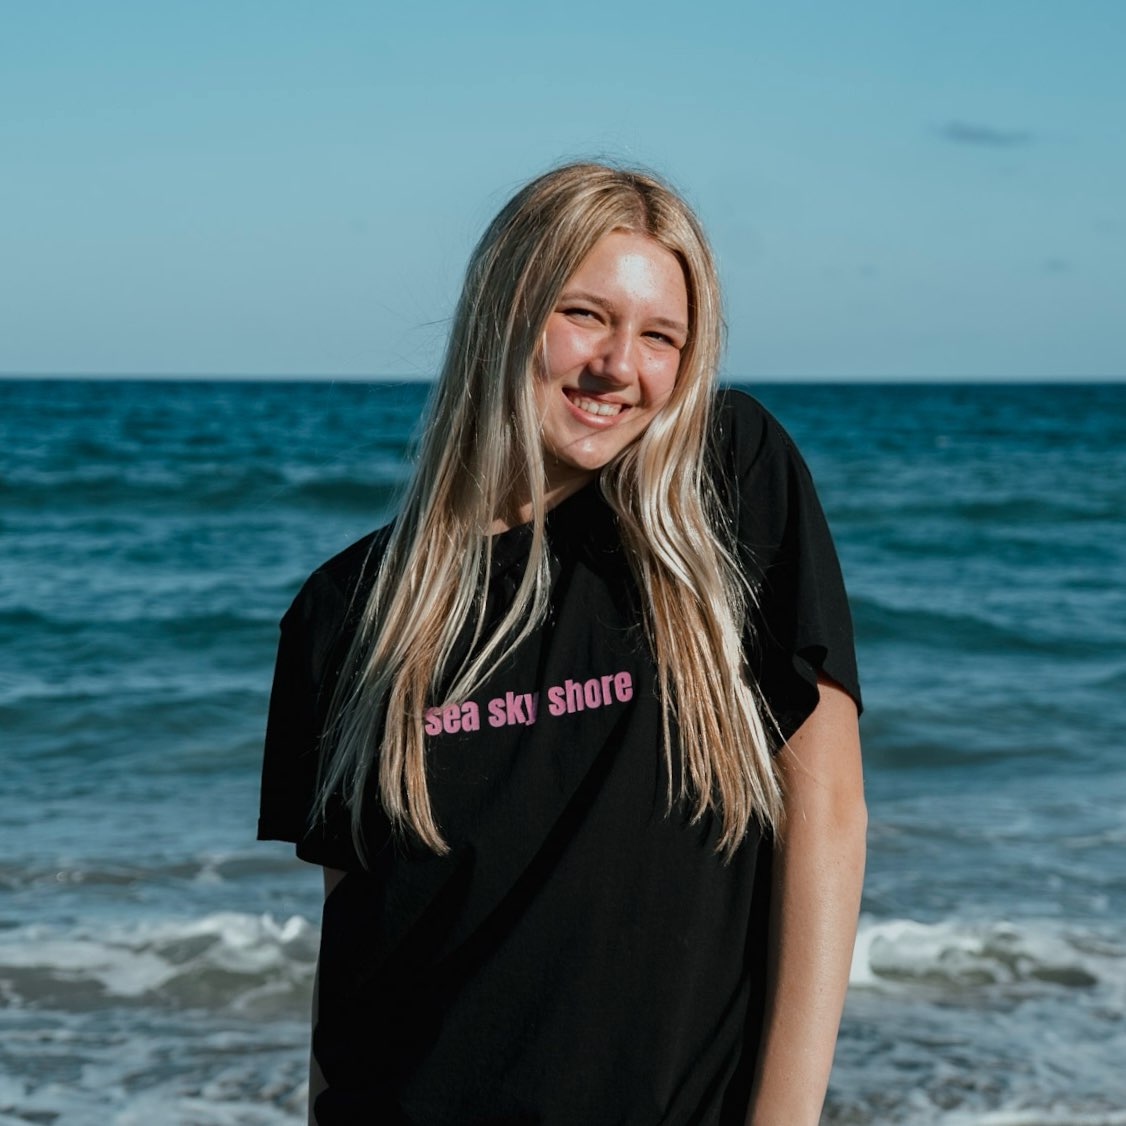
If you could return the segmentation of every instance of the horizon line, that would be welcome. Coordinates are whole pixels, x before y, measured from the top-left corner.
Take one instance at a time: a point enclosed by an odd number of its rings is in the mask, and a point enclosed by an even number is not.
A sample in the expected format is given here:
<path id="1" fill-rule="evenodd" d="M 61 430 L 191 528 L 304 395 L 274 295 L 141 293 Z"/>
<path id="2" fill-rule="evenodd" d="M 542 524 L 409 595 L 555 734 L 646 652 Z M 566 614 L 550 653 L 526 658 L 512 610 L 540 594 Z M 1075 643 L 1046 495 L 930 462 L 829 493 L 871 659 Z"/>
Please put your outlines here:
<path id="1" fill-rule="evenodd" d="M 38 372 L 0 371 L 0 381 L 18 382 L 45 381 L 136 382 L 201 382 L 290 383 L 433 384 L 435 376 L 388 374 L 336 374 L 204 373 L 193 372 L 171 373 L 105 372 Z M 798 383 L 881 384 L 1019 384 L 1126 383 L 1126 374 L 1073 373 L 1068 375 L 1006 374 L 973 374 L 837 375 L 824 373 L 796 375 L 738 375 L 728 373 L 718 376 L 719 383 L 769 383 L 792 384 Z"/>

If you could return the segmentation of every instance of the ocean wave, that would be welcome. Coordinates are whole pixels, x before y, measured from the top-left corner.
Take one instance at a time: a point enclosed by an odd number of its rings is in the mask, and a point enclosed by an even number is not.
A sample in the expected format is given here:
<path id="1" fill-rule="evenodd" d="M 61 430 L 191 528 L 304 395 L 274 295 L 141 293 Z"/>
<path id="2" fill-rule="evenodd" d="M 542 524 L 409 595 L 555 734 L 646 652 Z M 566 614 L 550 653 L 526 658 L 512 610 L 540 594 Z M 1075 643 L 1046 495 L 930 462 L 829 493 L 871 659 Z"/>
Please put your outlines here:
<path id="1" fill-rule="evenodd" d="M 942 1120 L 942 1126 L 1126 1126 L 1126 1111 L 1114 1109 L 1103 1111 L 1085 1111 L 1057 1103 L 1056 1105 L 1041 1109 L 1020 1108 L 969 1115 L 959 1112 L 945 1116 Z"/>
<path id="2" fill-rule="evenodd" d="M 22 1126 L 31 1123 L 63 1123 L 73 1126 L 148 1126 L 154 1123 L 189 1126 L 295 1126 L 306 1121 L 308 1022 L 253 1021 L 220 1014 L 105 1009 L 81 1014 L 52 1014 L 45 1020 L 38 1012 L 7 1008 L 0 1042 L 0 1124 Z"/>
<path id="3" fill-rule="evenodd" d="M 260 881 L 293 874 L 294 860 L 288 856 L 256 848 L 252 850 L 211 851 L 184 858 L 145 858 L 143 862 L 105 857 L 81 857 L 61 855 L 47 862 L 37 859 L 30 862 L 0 861 L 0 889 L 9 892 L 37 889 L 57 889 L 61 887 L 110 888 L 144 885 L 149 888 L 177 884 L 217 885 L 244 880 Z"/>
<path id="4" fill-rule="evenodd" d="M 105 514 L 123 509 L 135 514 L 145 505 L 158 505 L 162 511 L 214 510 L 226 506 L 240 507 L 252 499 L 258 499 L 286 486 L 285 477 L 276 470 L 225 465 L 185 467 L 157 466 L 146 472 L 127 465 L 95 469 L 81 468 L 5 478 L 5 507 L 10 512 L 34 512 L 45 509 L 55 514 L 76 512 Z"/>
<path id="5" fill-rule="evenodd" d="M 39 630 L 48 633 L 69 636 L 81 633 L 109 633 L 116 628 L 135 640 L 138 628 L 175 636 L 188 635 L 228 637 L 241 631 L 253 631 L 276 625 L 278 615 L 275 609 L 228 608 L 187 611 L 173 603 L 157 606 L 141 604 L 135 599 L 132 605 L 103 606 L 100 617 L 87 614 L 81 616 L 17 606 L 0 610 L 0 631 L 9 630 L 13 632 Z"/>
<path id="6" fill-rule="evenodd" d="M 1111 492 L 1102 495 L 1076 490 L 1070 493 L 1058 491 L 1053 495 L 1019 492 L 1000 495 L 953 497 L 936 495 L 921 486 L 918 491 L 907 496 L 879 489 L 833 506 L 835 522 L 891 528 L 914 527 L 972 528 L 977 534 L 992 534 L 1019 526 L 1027 526 L 1041 532 L 1048 526 L 1120 519 L 1123 515 L 1122 499 Z"/>
<path id="7" fill-rule="evenodd" d="M 302 507 L 312 507 L 337 511 L 345 510 L 366 513 L 384 513 L 400 495 L 406 475 L 405 470 L 401 474 L 376 479 L 348 476 L 332 476 L 316 477 L 297 483 L 292 483 L 274 493 L 276 501 Z"/>
<path id="8" fill-rule="evenodd" d="M 13 1001 L 30 1005 L 48 999 L 65 1010 L 68 996 L 80 1002 L 94 998 L 169 1003 L 179 1007 L 229 1008 L 241 1012 L 263 999 L 302 993 L 310 983 L 318 942 L 318 927 L 300 914 L 280 920 L 269 914 L 214 912 L 195 919 L 116 923 L 98 928 L 85 923 L 72 928 L 33 924 L 0 931 L 0 976 L 8 980 Z M 1126 946 L 1104 932 L 1048 921 L 941 921 L 926 923 L 908 919 L 872 919 L 861 919 L 850 975 L 850 989 L 900 995 L 918 990 L 953 995 L 984 990 L 1008 994 L 1098 992 L 1104 1004 L 1120 1004 L 1126 996 Z M 130 880 L 135 874 L 119 866 L 82 877 L 114 882 Z"/>
<path id="9" fill-rule="evenodd" d="M 90 732 L 90 724 L 111 722 L 152 732 L 166 725 L 169 709 L 198 708 L 202 714 L 219 716 L 242 711 L 249 700 L 255 708 L 269 688 L 267 661 L 272 650 L 263 648 L 261 670 L 233 671 L 220 667 L 151 671 L 122 664 L 118 667 L 108 665 L 96 671 L 78 672 L 54 682 L 46 675 L 27 674 L 10 684 L 0 685 L 0 717 L 6 730 L 41 736 L 64 754 L 69 736 Z M 49 726 L 44 723 L 43 708 L 50 707 L 54 712 Z"/>
<path id="10" fill-rule="evenodd" d="M 108 1003 L 154 1005 L 184 1009 L 222 1010 L 249 1016 L 293 1016 L 305 1003 L 311 984 L 318 942 L 318 929 L 298 914 L 280 921 L 268 914 L 217 912 L 195 919 L 158 921 L 95 927 L 88 924 L 68 928 L 36 924 L 0 931 L 0 979 L 4 979 L 8 1004 L 83 1011 Z"/>
<path id="11" fill-rule="evenodd" d="M 74 636 L 87 633 L 91 638 L 123 636 L 135 643 L 148 640 L 147 635 L 180 638 L 220 639 L 224 642 L 241 634 L 253 634 L 275 627 L 279 616 L 276 607 L 254 609 L 249 606 L 190 610 L 173 602 L 157 605 L 119 599 L 114 603 L 104 602 L 97 614 L 68 614 L 18 606 L 0 610 L 0 632 L 11 631 L 15 636 L 22 632 L 39 631 L 54 636 Z"/>
<path id="12" fill-rule="evenodd" d="M 22 518 L 48 511 L 56 518 L 63 513 L 84 523 L 92 518 L 166 516 L 173 514 L 216 513 L 252 509 L 315 508 L 333 511 L 384 512 L 401 492 L 410 467 L 404 462 L 384 462 L 352 472 L 327 471 L 297 474 L 277 466 L 225 463 L 212 465 L 156 465 L 145 470 L 129 465 L 4 477 L 5 512 Z"/>
<path id="13" fill-rule="evenodd" d="M 1105 652 L 1105 644 L 1098 639 L 1078 636 L 1063 623 L 1053 631 L 1051 620 L 1038 621 L 1025 619 L 1006 622 L 964 609 L 939 610 L 923 606 L 896 606 L 869 594 L 852 594 L 851 601 L 858 635 L 869 644 L 888 642 L 962 653 L 1049 654 L 1056 658 L 1100 656 Z"/>
<path id="14" fill-rule="evenodd" d="M 33 1122 L 37 1113 L 58 1112 L 64 1121 L 243 1123 L 275 1123 L 300 1113 L 308 1030 L 306 1016 L 317 930 L 306 918 L 228 912 L 103 927 L 23 927 L 0 933 L 0 973 L 9 1001 L 0 1061 L 15 1068 L 0 1084 L 0 1115 Z M 924 1126 L 1126 1126 L 1115 1065 L 1120 1042 L 1123 947 L 1116 937 L 1051 921 L 940 921 L 864 918 L 825 1123 L 852 1126 L 905 1122 Z M 992 978 L 1021 988 L 1023 1005 L 992 1006 L 982 1000 L 982 966 Z M 65 1068 L 78 1079 L 65 1085 L 52 1081 L 50 1067 Z"/>
<path id="15" fill-rule="evenodd" d="M 865 990 L 901 992 L 922 989 L 954 994 L 984 989 L 1002 993 L 1100 989 L 1116 995 L 1119 1006 L 1126 997 L 1126 945 L 1100 932 L 1049 921 L 942 921 L 927 923 L 906 919 L 878 920 L 863 916 L 859 927 L 850 975 L 850 987 Z"/>

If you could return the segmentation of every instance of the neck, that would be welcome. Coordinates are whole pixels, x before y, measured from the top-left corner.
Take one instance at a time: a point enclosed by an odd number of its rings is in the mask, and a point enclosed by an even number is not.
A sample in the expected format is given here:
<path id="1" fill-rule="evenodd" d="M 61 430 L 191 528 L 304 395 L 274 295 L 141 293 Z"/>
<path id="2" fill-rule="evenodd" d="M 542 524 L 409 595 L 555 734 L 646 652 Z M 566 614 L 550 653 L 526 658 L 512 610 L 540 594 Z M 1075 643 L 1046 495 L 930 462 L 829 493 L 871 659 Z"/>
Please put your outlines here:
<path id="1" fill-rule="evenodd" d="M 525 490 L 521 489 L 519 493 L 513 493 L 501 512 L 494 521 L 490 529 L 491 534 L 499 534 L 521 525 L 530 523 L 532 519 L 532 503 Z M 562 479 L 549 479 L 546 484 L 544 496 L 545 511 L 550 511 L 555 507 L 596 478 L 597 473 L 572 473 Z"/>

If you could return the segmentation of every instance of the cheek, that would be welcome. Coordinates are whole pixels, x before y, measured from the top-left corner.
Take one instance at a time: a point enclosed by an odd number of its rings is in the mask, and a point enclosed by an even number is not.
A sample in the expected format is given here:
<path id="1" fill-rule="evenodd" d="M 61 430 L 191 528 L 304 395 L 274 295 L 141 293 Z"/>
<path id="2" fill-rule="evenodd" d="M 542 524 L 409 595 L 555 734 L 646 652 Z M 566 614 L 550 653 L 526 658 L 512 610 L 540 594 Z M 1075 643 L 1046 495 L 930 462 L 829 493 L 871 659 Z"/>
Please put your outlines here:
<path id="1" fill-rule="evenodd" d="M 648 385 L 648 397 L 653 401 L 654 405 L 662 405 L 671 395 L 676 384 L 680 366 L 680 358 L 668 359 L 657 357 L 646 371 L 646 381 Z"/>
<path id="2" fill-rule="evenodd" d="M 540 366 L 544 379 L 549 381 L 568 373 L 579 361 L 580 348 L 576 335 L 565 326 L 554 326 L 550 323 L 543 336 L 543 361 Z"/>

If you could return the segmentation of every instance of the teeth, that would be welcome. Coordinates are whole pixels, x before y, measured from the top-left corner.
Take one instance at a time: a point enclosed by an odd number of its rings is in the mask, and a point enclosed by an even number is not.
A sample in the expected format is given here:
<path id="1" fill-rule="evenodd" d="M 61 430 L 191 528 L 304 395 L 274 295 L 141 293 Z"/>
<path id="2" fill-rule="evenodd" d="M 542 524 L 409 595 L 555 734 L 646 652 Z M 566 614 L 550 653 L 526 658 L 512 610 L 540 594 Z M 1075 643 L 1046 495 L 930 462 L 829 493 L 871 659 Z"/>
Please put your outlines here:
<path id="1" fill-rule="evenodd" d="M 579 408 L 589 413 L 601 416 L 612 416 L 621 412 L 621 404 L 605 403 L 579 396 L 575 396 L 571 399 Z"/>

